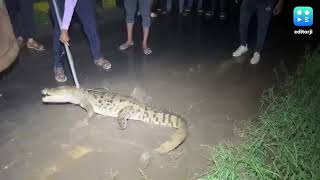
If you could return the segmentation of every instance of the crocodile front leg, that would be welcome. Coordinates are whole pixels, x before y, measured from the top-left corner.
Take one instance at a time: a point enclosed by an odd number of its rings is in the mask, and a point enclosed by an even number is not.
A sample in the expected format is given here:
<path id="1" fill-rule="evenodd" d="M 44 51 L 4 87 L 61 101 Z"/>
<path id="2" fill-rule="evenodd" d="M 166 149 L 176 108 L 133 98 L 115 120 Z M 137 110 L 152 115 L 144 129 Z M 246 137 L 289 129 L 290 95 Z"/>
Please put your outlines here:
<path id="1" fill-rule="evenodd" d="M 93 117 L 95 113 L 91 104 L 87 103 L 81 103 L 80 106 L 86 110 L 88 115 L 88 116 L 83 119 L 78 121 L 71 129 L 70 127 L 69 136 L 69 143 L 72 144 L 76 143 L 79 140 L 84 137 L 83 134 L 83 132 L 79 131 L 78 130 L 84 127 L 88 126 L 88 121 Z"/>
<path id="2" fill-rule="evenodd" d="M 119 129 L 122 130 L 126 129 L 127 125 L 127 120 L 131 117 L 134 112 L 133 106 L 127 106 L 125 107 L 119 111 L 117 119 L 117 121 L 119 125 Z"/>
<path id="3" fill-rule="evenodd" d="M 76 126 L 76 127 L 80 128 L 78 127 L 83 127 L 88 126 L 88 121 L 93 117 L 95 113 L 93 108 L 91 104 L 86 102 L 85 103 L 81 103 L 80 106 L 84 108 L 87 112 L 88 116 L 86 117 L 82 120 L 77 123 Z"/>

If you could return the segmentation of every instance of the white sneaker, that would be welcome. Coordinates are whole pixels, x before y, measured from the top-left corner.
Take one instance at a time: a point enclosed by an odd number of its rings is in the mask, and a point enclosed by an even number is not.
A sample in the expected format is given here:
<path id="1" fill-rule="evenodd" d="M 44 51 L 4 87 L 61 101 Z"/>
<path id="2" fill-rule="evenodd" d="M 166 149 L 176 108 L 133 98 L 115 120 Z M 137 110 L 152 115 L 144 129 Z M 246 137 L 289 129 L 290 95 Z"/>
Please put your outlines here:
<path id="1" fill-rule="evenodd" d="M 232 55 L 234 56 L 232 57 L 238 57 L 242 55 L 246 52 L 248 51 L 247 45 L 245 46 L 242 45 L 238 47 L 236 51 L 234 51 Z"/>
<path id="2" fill-rule="evenodd" d="M 260 60 L 260 53 L 259 52 L 255 52 L 253 56 L 250 61 L 251 64 L 258 64 Z"/>

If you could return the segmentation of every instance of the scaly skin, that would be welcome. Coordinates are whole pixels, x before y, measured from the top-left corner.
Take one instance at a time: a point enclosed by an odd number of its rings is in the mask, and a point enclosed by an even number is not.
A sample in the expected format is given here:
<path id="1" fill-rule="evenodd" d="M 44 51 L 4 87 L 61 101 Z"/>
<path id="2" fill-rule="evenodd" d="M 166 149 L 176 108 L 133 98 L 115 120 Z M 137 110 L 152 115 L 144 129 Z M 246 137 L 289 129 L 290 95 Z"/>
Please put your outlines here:
<path id="1" fill-rule="evenodd" d="M 42 101 L 46 103 L 71 103 L 79 105 L 87 111 L 88 117 L 84 119 L 83 123 L 87 124 L 88 120 L 96 113 L 106 116 L 116 117 L 120 129 L 124 130 L 127 126 L 127 119 L 142 121 L 146 123 L 160 125 L 170 127 L 177 129 L 170 139 L 162 144 L 152 152 L 162 154 L 170 152 L 183 143 L 187 136 L 187 124 L 185 120 L 178 115 L 147 105 L 138 101 L 131 97 L 118 94 L 107 91 L 83 89 L 78 89 L 72 86 L 62 86 L 62 87 L 42 89 Z"/>

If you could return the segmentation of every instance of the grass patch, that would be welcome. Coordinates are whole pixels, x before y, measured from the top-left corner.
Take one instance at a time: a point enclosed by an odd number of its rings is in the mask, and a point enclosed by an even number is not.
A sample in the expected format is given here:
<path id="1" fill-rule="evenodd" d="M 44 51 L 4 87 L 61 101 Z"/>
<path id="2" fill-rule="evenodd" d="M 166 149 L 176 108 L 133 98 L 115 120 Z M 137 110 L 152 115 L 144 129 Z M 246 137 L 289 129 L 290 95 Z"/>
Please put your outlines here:
<path id="1" fill-rule="evenodd" d="M 118 7 L 116 5 L 116 0 L 102 0 L 102 4 L 104 9 L 110 9 Z"/>
<path id="2" fill-rule="evenodd" d="M 48 13 L 47 13 L 40 11 L 34 11 L 35 19 L 36 23 L 39 24 L 48 24 L 50 23 L 50 19 L 49 18 Z"/>
<path id="3" fill-rule="evenodd" d="M 209 180 L 238 179 L 244 179 L 248 180 L 255 179 L 305 179 L 307 180 L 320 179 L 320 80 L 320 55 L 319 51 L 315 51 L 311 56 L 307 57 L 304 65 L 294 76 L 290 76 L 287 81 L 280 87 L 267 89 L 262 97 L 262 111 L 257 121 L 249 123 L 244 141 L 238 145 L 222 144 L 215 148 L 212 155 L 214 166 L 210 174 L 205 178 Z"/>
<path id="4" fill-rule="evenodd" d="M 35 20 L 38 24 L 49 24 L 50 20 L 49 19 L 48 13 L 49 7 L 49 5 L 47 1 L 44 2 L 42 1 L 38 2 L 36 2 L 33 4 Z"/>

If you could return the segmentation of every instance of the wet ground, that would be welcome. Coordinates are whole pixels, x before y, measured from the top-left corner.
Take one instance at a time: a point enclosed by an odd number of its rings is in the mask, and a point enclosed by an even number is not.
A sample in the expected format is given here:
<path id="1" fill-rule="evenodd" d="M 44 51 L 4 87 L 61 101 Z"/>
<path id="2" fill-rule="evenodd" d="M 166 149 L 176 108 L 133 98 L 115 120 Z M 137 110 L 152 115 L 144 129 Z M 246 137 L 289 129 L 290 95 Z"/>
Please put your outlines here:
<path id="1" fill-rule="evenodd" d="M 70 128 L 87 114 L 80 108 L 71 104 L 47 105 L 41 103 L 41 89 L 62 85 L 55 82 L 52 71 L 51 31 L 49 26 L 41 26 L 40 40 L 45 43 L 47 51 L 40 53 L 24 49 L 14 67 L 3 75 L 0 84 L 0 151 L 0 179 L 7 180 L 35 179 L 102 180 L 110 179 L 129 180 L 141 179 L 164 180 L 185 180 L 196 179 L 208 170 L 212 164 L 210 160 L 210 148 L 224 141 L 239 142 L 240 138 L 237 130 L 242 121 L 256 117 L 260 106 L 260 97 L 265 88 L 272 87 L 276 80 L 273 69 L 283 61 L 289 65 L 298 54 L 294 46 L 286 46 L 290 40 L 286 35 L 286 31 L 272 26 L 261 64 L 253 66 L 248 63 L 253 51 L 243 58 L 233 59 L 230 54 L 237 46 L 237 30 L 236 15 L 226 22 L 209 21 L 199 17 L 179 17 L 175 15 L 156 18 L 153 23 L 150 40 L 150 45 L 153 50 L 152 56 L 143 56 L 139 46 L 141 35 L 135 37 L 136 47 L 121 53 L 116 49 L 125 39 L 124 19 L 121 11 L 115 10 L 101 15 L 99 19 L 99 30 L 101 35 L 104 53 L 113 63 L 112 72 L 99 71 L 92 62 L 86 40 L 76 24 L 73 28 L 71 47 L 80 84 L 84 88 L 94 88 L 105 87 L 112 91 L 129 95 L 135 87 L 145 90 L 146 95 L 151 97 L 151 104 L 169 109 L 183 115 L 190 124 L 190 133 L 185 143 L 176 150 L 167 156 L 155 157 L 149 167 L 140 171 L 142 165 L 138 162 L 141 153 L 156 147 L 173 133 L 171 129 L 130 121 L 126 131 L 119 131 L 114 118 L 95 116 L 89 126 L 73 133 L 73 145 L 70 145 Z M 74 85 L 69 72 L 68 82 L 63 85 Z M 136 28 L 136 33 L 142 32 Z"/>

